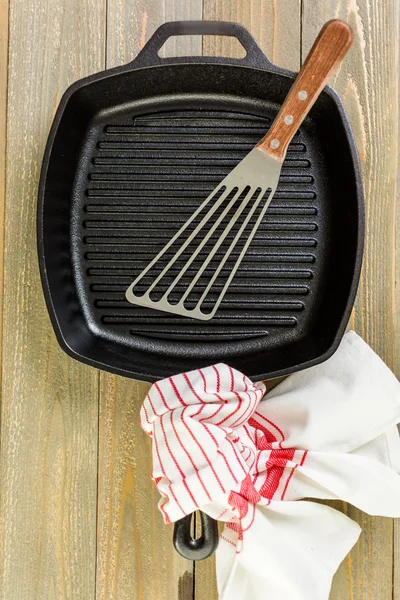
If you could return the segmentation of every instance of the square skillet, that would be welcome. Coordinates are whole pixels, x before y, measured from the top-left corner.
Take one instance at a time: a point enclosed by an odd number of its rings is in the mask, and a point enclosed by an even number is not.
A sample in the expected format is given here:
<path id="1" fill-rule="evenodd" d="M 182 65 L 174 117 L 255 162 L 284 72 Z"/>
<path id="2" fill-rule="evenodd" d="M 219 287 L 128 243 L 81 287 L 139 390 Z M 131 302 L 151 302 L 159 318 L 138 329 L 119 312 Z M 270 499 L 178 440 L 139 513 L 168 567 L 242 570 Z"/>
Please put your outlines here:
<path id="1" fill-rule="evenodd" d="M 286 374 L 324 361 L 335 351 L 345 330 L 356 293 L 362 258 L 364 224 L 362 183 L 355 145 L 342 103 L 334 91 L 327 86 L 289 147 L 278 190 L 264 220 L 215 317 L 207 323 L 131 305 L 125 298 L 125 289 L 222 178 L 243 158 L 265 133 L 294 81 L 295 74 L 272 65 L 247 31 L 240 25 L 222 22 L 174 22 L 161 26 L 132 63 L 82 79 L 66 90 L 55 117 L 46 148 L 40 182 L 38 208 L 38 246 L 40 270 L 47 305 L 59 343 L 68 354 L 78 360 L 110 372 L 151 382 L 173 374 L 222 361 L 259 380 Z M 192 34 L 235 35 L 247 52 L 245 59 L 205 57 L 160 58 L 157 53 L 169 36 Z"/>

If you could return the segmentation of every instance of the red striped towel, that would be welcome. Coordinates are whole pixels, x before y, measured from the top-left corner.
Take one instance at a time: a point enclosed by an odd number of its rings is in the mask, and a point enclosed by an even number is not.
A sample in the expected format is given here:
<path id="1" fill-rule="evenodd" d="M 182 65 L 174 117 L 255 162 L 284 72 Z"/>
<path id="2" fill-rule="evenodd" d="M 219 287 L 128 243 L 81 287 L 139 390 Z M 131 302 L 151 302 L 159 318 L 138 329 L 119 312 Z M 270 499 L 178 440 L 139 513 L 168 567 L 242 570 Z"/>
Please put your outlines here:
<path id="1" fill-rule="evenodd" d="M 220 598 L 232 600 L 327 600 L 333 575 L 341 561 L 356 541 L 360 531 L 358 525 L 332 508 L 311 502 L 300 502 L 300 498 L 341 498 L 372 514 L 400 516 L 400 447 L 396 424 L 400 419 L 400 385 L 386 366 L 356 334 L 348 333 L 335 355 L 323 364 L 290 376 L 263 399 L 265 388 L 262 383 L 253 384 L 246 376 L 226 365 L 220 364 L 171 377 L 153 385 L 144 402 L 141 413 L 141 425 L 153 439 L 153 478 L 161 494 L 160 507 L 166 523 L 175 521 L 199 508 L 226 524 L 217 553 L 217 573 Z"/>

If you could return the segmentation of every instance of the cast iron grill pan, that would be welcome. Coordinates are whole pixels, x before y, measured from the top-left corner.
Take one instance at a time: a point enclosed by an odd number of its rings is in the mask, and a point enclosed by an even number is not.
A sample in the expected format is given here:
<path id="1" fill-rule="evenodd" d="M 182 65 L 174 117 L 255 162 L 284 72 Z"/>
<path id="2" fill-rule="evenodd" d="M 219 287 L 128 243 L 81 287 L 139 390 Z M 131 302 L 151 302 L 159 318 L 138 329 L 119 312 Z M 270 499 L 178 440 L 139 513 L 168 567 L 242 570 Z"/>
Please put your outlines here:
<path id="1" fill-rule="evenodd" d="M 288 373 L 324 360 L 335 350 L 344 332 L 356 291 L 362 255 L 363 219 L 360 173 L 352 135 L 341 103 L 334 92 L 327 87 L 290 145 L 277 192 L 261 226 L 214 319 L 202 322 L 129 304 L 124 295 L 127 287 L 215 186 L 264 135 L 294 80 L 294 74 L 271 65 L 245 29 L 232 23 L 169 23 L 160 27 L 132 64 L 86 78 L 67 90 L 58 109 L 48 141 L 40 185 L 38 215 L 39 260 L 47 304 L 58 339 L 65 350 L 79 360 L 116 373 L 149 381 L 225 360 L 255 380 Z M 195 32 L 235 35 L 248 51 L 245 60 L 202 57 L 159 59 L 157 51 L 169 36 Z M 235 254 L 223 274 L 227 275 Z"/>

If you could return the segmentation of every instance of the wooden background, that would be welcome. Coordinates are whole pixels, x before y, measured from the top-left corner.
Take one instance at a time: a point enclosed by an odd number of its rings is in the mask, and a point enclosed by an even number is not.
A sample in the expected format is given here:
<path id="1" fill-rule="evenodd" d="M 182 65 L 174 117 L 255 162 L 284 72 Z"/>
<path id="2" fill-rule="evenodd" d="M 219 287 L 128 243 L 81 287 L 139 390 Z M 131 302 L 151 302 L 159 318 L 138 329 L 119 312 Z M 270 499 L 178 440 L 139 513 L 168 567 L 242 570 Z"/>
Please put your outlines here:
<path id="1" fill-rule="evenodd" d="M 399 0 L 0 0 L 0 278 L 2 379 L 0 478 L 0 596 L 2 600 L 106 600 L 212 600 L 217 597 L 212 559 L 195 565 L 179 557 L 171 548 L 171 528 L 165 528 L 156 507 L 158 497 L 150 481 L 150 445 L 138 424 L 138 413 L 147 385 L 102 373 L 71 360 L 60 351 L 50 325 L 40 287 L 36 254 L 35 223 L 36 196 L 40 166 L 49 126 L 62 93 L 69 84 L 83 76 L 131 60 L 160 23 L 176 19 L 221 19 L 237 21 L 247 26 L 272 61 L 296 71 L 323 22 L 332 17 L 345 18 L 355 30 L 355 43 L 344 65 L 332 82 L 346 103 L 361 159 L 366 193 L 367 234 L 363 272 L 352 324 L 396 373 L 400 373 L 399 331 L 396 256 L 400 257 L 396 224 L 400 202 L 396 202 L 399 165 Z M 400 600 L 400 526 L 389 519 L 371 518 L 348 506 L 341 507 L 364 527 L 362 537 L 336 575 L 331 600 Z M 231 54 L 238 49 L 229 40 L 195 39 L 168 42 L 168 53 Z"/>

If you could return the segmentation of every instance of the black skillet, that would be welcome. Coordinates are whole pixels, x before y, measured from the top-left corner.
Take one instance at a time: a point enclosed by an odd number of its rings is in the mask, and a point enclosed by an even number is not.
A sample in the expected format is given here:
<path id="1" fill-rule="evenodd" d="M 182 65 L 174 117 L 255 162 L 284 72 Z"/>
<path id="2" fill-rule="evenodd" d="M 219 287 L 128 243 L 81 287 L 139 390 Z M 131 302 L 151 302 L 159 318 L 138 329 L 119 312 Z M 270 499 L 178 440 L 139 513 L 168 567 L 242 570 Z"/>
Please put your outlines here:
<path id="1" fill-rule="evenodd" d="M 326 87 L 289 147 L 276 196 L 215 318 L 206 323 L 134 306 L 125 301 L 125 289 L 213 188 L 262 137 L 290 89 L 296 75 L 270 63 L 246 29 L 234 23 L 206 22 L 169 22 L 159 28 L 132 63 L 79 80 L 65 92 L 54 119 L 43 162 L 38 199 L 38 251 L 43 288 L 50 316 L 60 345 L 71 357 L 100 369 L 151 382 L 170 375 L 222 361 L 246 373 L 254 381 L 279 376 L 322 362 L 336 350 L 346 327 L 357 289 L 363 250 L 363 196 L 359 164 L 351 130 L 341 102 L 333 90 Z M 244 59 L 207 57 L 159 58 L 158 51 L 171 35 L 216 34 L 236 37 L 247 51 Z M 190 537 L 190 516 L 176 525 L 174 543 L 179 552 L 193 560 L 210 555 L 217 545 L 217 524 L 202 514 L 203 536 L 198 541 Z"/>

